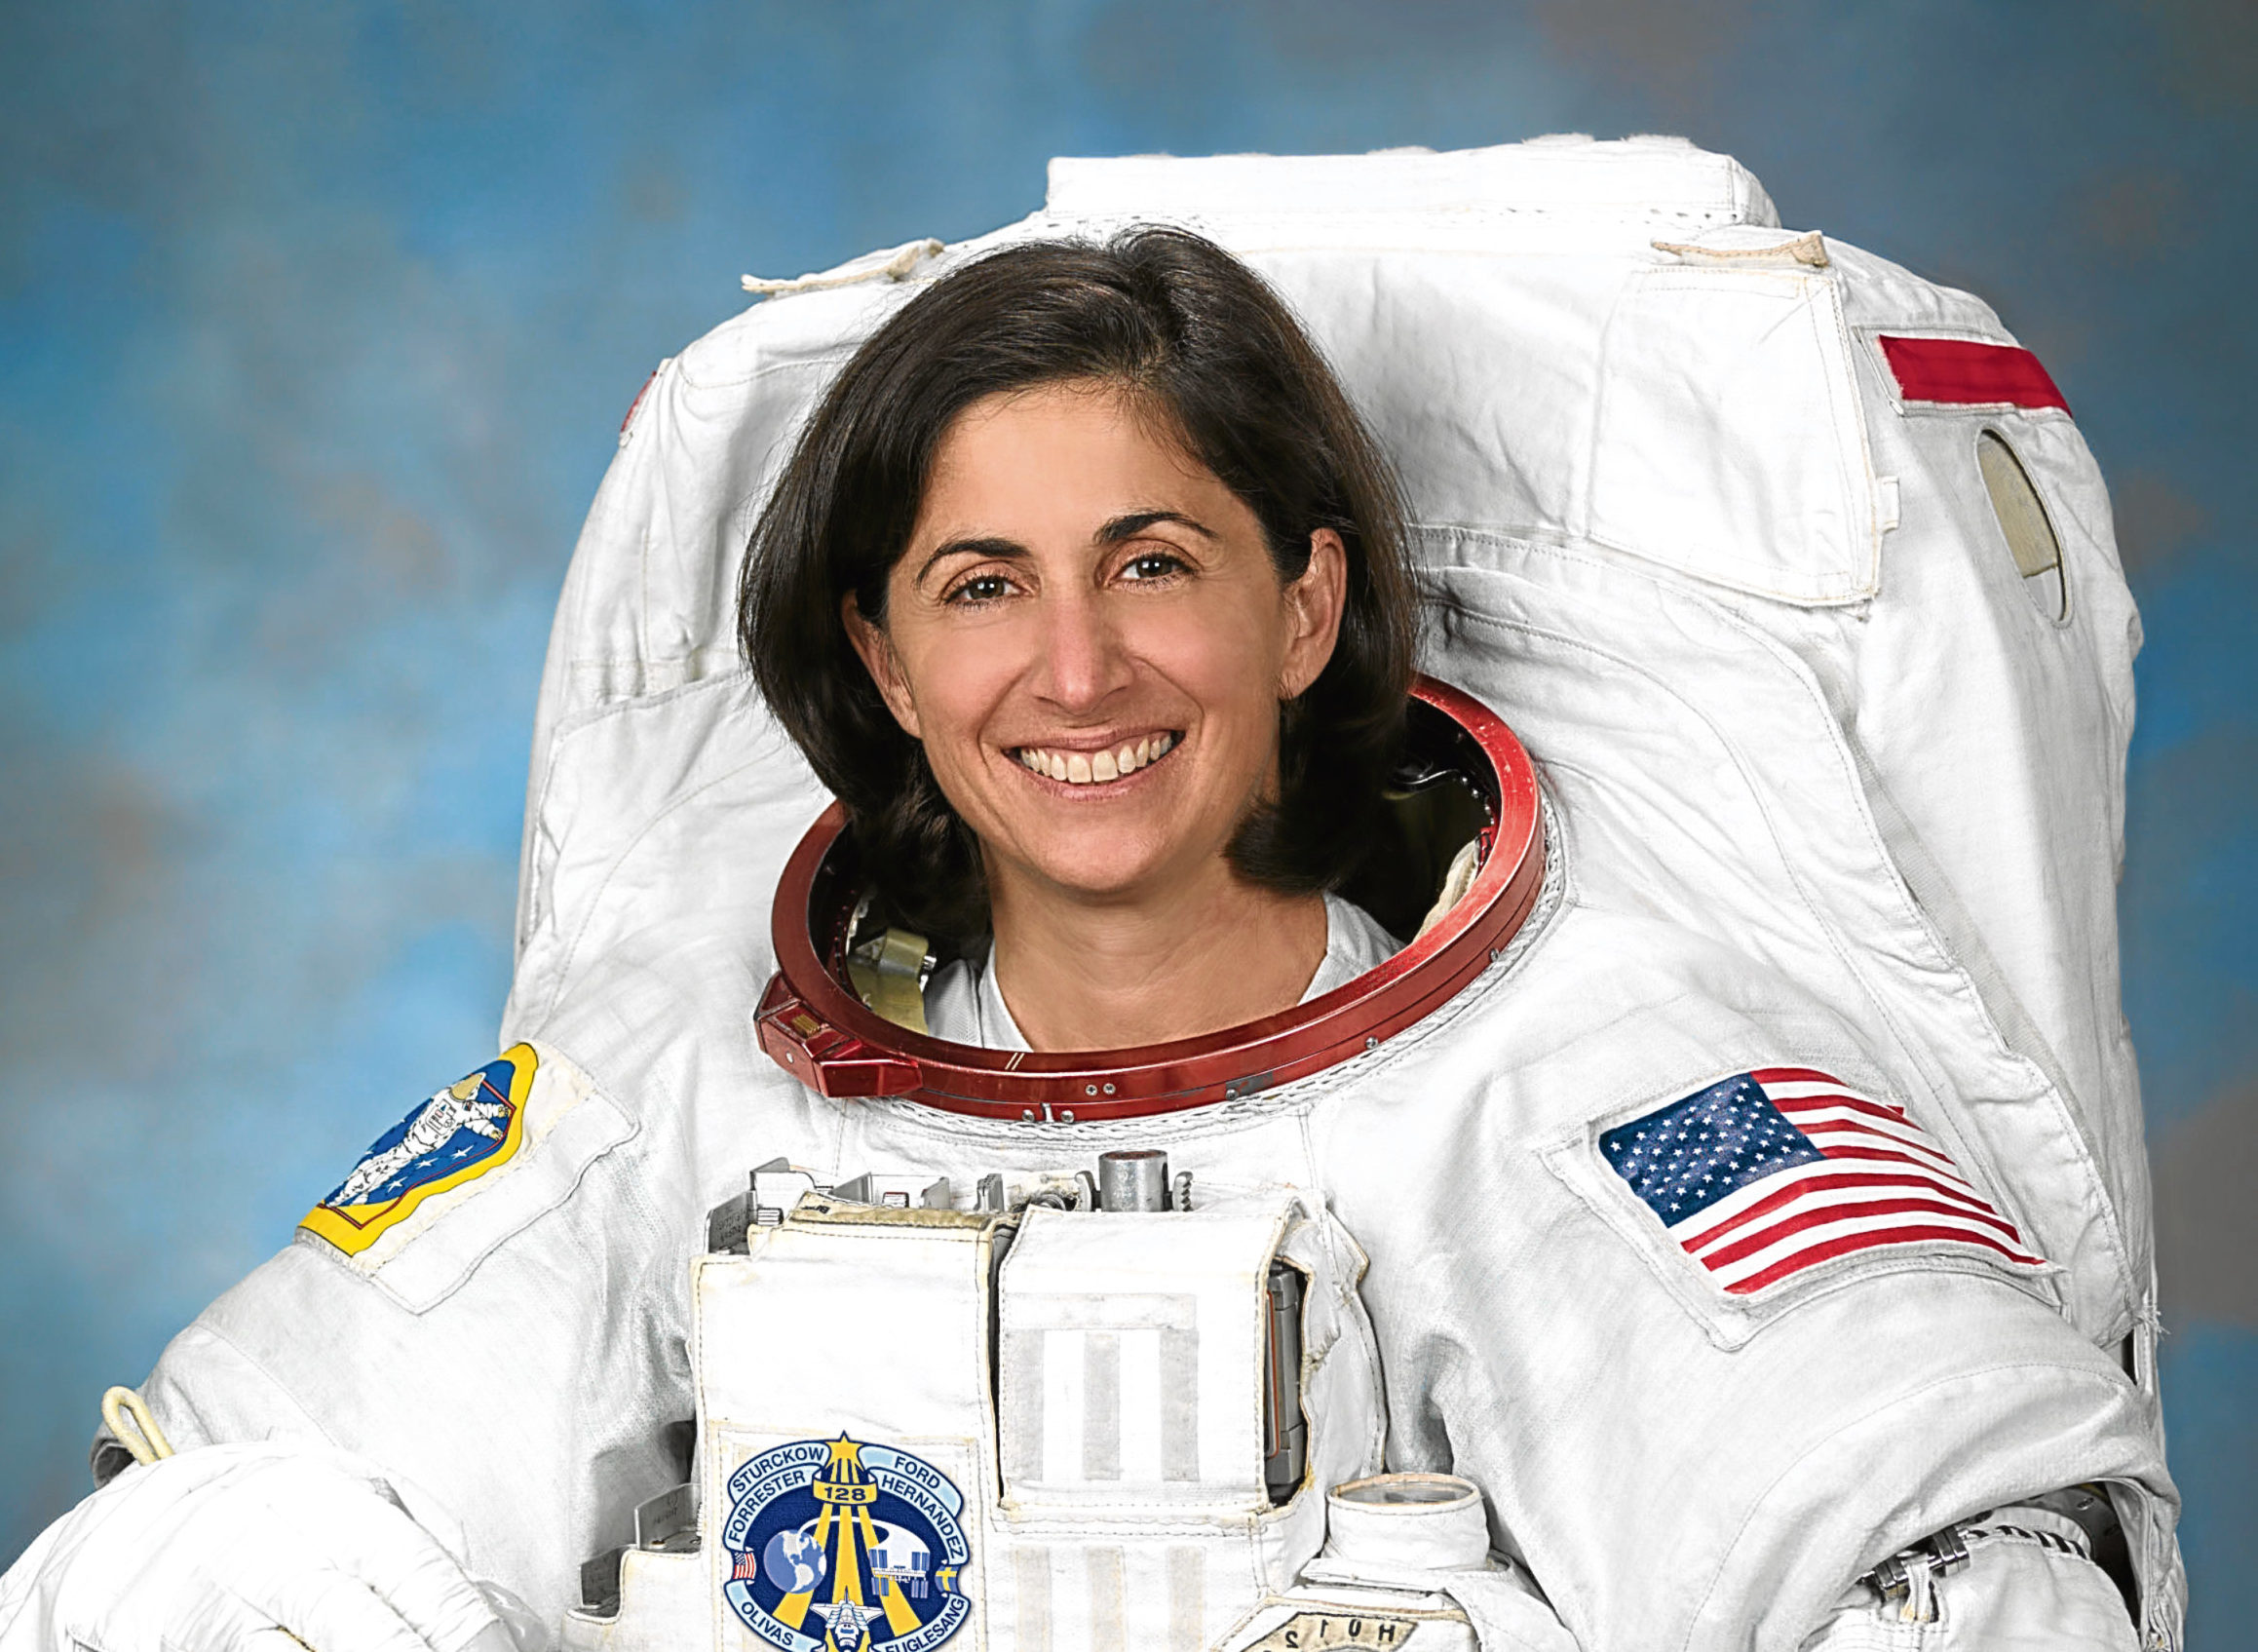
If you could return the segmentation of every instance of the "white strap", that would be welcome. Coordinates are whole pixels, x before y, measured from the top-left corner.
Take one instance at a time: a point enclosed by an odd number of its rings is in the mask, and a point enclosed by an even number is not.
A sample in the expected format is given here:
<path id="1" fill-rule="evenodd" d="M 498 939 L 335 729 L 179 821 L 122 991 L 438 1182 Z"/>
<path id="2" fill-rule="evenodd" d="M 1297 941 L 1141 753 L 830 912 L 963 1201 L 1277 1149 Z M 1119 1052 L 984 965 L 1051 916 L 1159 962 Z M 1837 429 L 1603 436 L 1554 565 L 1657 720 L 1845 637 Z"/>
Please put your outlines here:
<path id="1" fill-rule="evenodd" d="M 922 262 L 942 252 L 943 242 L 928 237 L 880 252 L 867 254 L 827 271 L 804 274 L 793 278 L 763 278 L 747 274 L 741 277 L 742 288 L 748 293 L 769 296 L 835 288 L 880 279 L 898 281 L 905 278 Z"/>

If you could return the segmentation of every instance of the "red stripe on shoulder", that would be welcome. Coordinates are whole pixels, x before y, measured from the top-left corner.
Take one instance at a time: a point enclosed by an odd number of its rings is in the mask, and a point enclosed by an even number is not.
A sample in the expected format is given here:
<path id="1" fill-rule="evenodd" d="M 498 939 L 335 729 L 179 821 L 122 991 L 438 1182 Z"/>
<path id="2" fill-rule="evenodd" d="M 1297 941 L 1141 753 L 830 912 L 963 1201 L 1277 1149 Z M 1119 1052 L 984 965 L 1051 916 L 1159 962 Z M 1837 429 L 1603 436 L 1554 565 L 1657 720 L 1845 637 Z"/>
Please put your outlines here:
<path id="1" fill-rule="evenodd" d="M 1774 1083 L 1818 1083 L 1840 1087 L 1843 1081 L 1830 1074 L 1814 1068 L 1798 1066 L 1782 1066 L 1754 1069 L 1748 1074 L 1759 1086 Z"/>
<path id="2" fill-rule="evenodd" d="M 1759 1273 L 1723 1287 L 1732 1294 L 1749 1295 L 1780 1280 L 1831 1257 L 1863 1249 L 1929 1240 L 1941 1240 L 1986 1248 L 2020 1265 L 2042 1266 L 2040 1259 L 1984 1237 L 1954 1228 L 1916 1225 L 1845 1236 L 1799 1250 Z"/>
<path id="3" fill-rule="evenodd" d="M 1952 404 L 2009 404 L 2028 408 L 2056 408 L 2069 412 L 2067 401 L 2035 355 L 2023 348 L 1957 338 L 1912 337 L 1884 334 L 1876 338 L 1904 400 Z"/>
<path id="4" fill-rule="evenodd" d="M 1800 1232 L 1844 1221 L 1870 1217 L 1913 1215 L 1951 1216 L 1983 1224 L 1997 1231 L 2004 1242 L 2018 1242 L 2021 1236 L 2002 1218 L 1965 1210 L 1940 1198 L 1925 1198 L 1911 1191 L 1905 1197 L 1856 1204 L 1823 1204 L 1775 1219 L 1696 1258 L 1715 1272 L 1756 1254 Z M 1901 1230 L 1894 1228 L 1852 1236 L 1862 1241 L 1883 1239 Z M 1979 1236 L 1964 1233 L 1963 1237 L 1975 1241 Z"/>
<path id="5" fill-rule="evenodd" d="M 1775 1107 L 1785 1114 L 1830 1110 L 1844 1110 L 1919 1130 L 1901 1108 L 1839 1092 L 1821 1095 L 1773 1098 Z"/>
<path id="6" fill-rule="evenodd" d="M 1901 1152 L 1869 1144 L 1861 1138 L 1856 1145 L 1825 1145 L 1814 1143 L 1822 1158 L 1835 1161 L 1867 1161 L 1902 1164 L 1935 1174 L 1950 1174 L 1955 1181 L 1965 1182 L 1949 1159 L 1943 1159 L 1940 1165 L 1931 1158 L 1918 1157 L 1909 1152 Z"/>
<path id="7" fill-rule="evenodd" d="M 1692 1255 L 1726 1234 L 1760 1220 L 1787 1205 L 1809 1197 L 1828 1195 L 1835 1191 L 1874 1187 L 1904 1188 L 1910 1186 L 1957 1205 L 1972 1219 L 2003 1220 L 1989 1205 L 1971 1191 L 1965 1192 L 1929 1182 L 1913 1182 L 1901 1172 L 1842 1172 L 1814 1175 L 1785 1185 L 1702 1232 L 1683 1236 L 1680 1244 Z"/>

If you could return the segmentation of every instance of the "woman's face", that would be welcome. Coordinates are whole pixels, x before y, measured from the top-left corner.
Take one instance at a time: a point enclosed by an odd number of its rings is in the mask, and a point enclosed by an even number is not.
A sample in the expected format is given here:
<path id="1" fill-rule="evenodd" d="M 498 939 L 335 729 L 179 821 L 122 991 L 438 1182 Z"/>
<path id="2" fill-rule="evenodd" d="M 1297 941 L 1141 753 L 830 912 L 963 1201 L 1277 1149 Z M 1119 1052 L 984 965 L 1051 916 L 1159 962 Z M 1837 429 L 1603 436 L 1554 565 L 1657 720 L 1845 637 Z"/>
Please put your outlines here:
<path id="1" fill-rule="evenodd" d="M 891 573 L 884 627 L 874 628 L 847 603 L 848 629 L 898 720 L 923 746 L 943 792 L 979 837 L 992 873 L 1086 899 L 1126 900 L 1212 872 L 1236 826 L 1274 784 L 1280 702 L 1313 683 L 1334 648 L 1345 590 L 1345 556 L 1338 535 L 1320 529 L 1305 575 L 1282 583 L 1252 510 L 1107 387 L 1072 383 L 986 399 L 961 414 L 939 445 L 908 549 Z"/>

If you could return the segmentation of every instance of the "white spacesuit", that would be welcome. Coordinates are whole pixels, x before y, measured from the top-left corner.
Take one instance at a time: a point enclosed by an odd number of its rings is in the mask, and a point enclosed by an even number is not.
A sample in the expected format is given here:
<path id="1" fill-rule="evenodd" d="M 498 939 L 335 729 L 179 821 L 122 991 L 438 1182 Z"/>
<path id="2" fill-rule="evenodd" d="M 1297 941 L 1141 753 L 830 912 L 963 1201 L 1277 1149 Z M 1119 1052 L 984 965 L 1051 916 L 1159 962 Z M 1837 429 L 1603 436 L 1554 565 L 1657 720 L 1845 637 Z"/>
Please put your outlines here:
<path id="1" fill-rule="evenodd" d="M 0 1584 L 0 1646 L 156 1646 L 104 1628 L 103 1557 L 182 1528 L 207 1481 L 284 1484 L 301 1459 L 429 1534 L 435 1550 L 576 1647 L 1184 1648 L 2178 1646 L 2183 1597 L 2154 1378 L 2156 1318 L 2137 1087 L 2117 1003 L 2114 892 L 2136 629 L 2096 472 L 2051 384 L 1979 302 L 1778 220 L 1744 171 L 1670 140 L 1320 160 L 1055 162 L 1047 211 L 967 248 L 917 244 L 787 288 L 662 365 L 629 418 L 561 600 L 538 719 L 507 1052 L 478 1075 L 508 1107 L 347 1179 L 300 1237 L 176 1337 L 143 1390 L 178 1459 L 144 1468 L 98 1444 L 107 1488 L 52 1529 Z M 825 799 L 739 670 L 733 572 L 766 482 L 826 377 L 914 284 L 1004 240 L 1185 221 L 1247 258 L 1294 303 L 1403 475 L 1433 602 L 1424 670 L 1515 731 L 1534 763 L 1522 860 L 1499 836 L 1462 907 L 1512 912 L 1442 1003 L 1308 1070 L 1248 1066 L 1200 1105 L 1129 1103 L 1130 1069 L 1000 1055 L 987 1100 L 951 1088 L 919 1041 L 826 1022 L 789 956 L 830 957 L 780 887 Z M 1101 1153 L 1165 1152 L 1165 1194 L 1125 1210 L 1097 1190 Z M 475 1599 L 443 1591 L 401 1620 L 474 1622 Z M 2093 1556 L 2115 1540 L 2127 1601 Z"/>

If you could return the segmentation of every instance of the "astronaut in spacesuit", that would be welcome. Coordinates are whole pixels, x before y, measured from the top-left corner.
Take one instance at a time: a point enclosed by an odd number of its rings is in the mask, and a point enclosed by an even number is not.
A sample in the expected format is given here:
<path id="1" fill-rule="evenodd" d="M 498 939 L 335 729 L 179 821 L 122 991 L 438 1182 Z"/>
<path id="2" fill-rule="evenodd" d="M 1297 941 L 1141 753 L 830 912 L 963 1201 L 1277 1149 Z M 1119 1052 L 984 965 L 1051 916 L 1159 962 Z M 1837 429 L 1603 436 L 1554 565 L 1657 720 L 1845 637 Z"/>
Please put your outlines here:
<path id="1" fill-rule="evenodd" d="M 521 970 L 512 1050 L 484 1072 L 509 1112 L 457 1121 L 492 1151 L 300 1239 L 184 1330 L 145 1388 L 175 1454 L 117 1473 L 0 1582 L 0 1647 L 205 1648 L 288 1634 L 321 1652 L 502 1645 L 550 1633 L 636 1504 L 688 1477 L 692 1416 L 717 1454 L 716 1340 L 690 1327 L 681 1268 L 711 1243 L 706 1215 L 770 1152 L 831 1187 L 859 1168 L 917 1171 L 968 1220 L 988 1177 L 1016 1208 L 1106 1147 L 1165 1147 L 1196 1211 L 1294 1189 L 1301 1227 L 1338 1257 L 1339 1348 L 1371 1352 L 1369 1469 L 1449 1470 L 1486 1494 L 1489 1548 L 1517 1595 L 1439 1584 L 1496 1647 L 2170 1645 L 2170 1489 L 2151 1410 L 2121 1364 L 2064 1322 L 2055 1269 L 1964 1133 L 1909 1100 L 1863 1029 L 1804 983 L 1692 927 L 1591 903 L 1578 872 L 1619 849 L 1530 788 L 1514 807 L 1491 775 L 1477 855 L 1389 918 L 1349 897 L 1404 774 L 1416 594 L 1387 470 L 1320 355 L 1262 282 L 1200 238 L 1151 231 L 1098 246 L 1029 242 L 970 263 L 892 314 L 824 391 L 753 531 L 741 606 L 752 677 L 692 690 L 657 720 L 588 727 L 663 781 L 668 804 L 612 856 L 590 903 L 541 915 L 565 941 Z M 1244 1622 L 1220 1603 L 1246 1566 L 1189 1575 L 1158 1547 L 1151 1590 L 1122 1584 L 1144 1551 L 1061 1525 L 1039 1559 L 979 1571 L 980 1615 L 886 1617 L 857 1595 L 790 1605 L 829 1626 L 796 1639 L 748 1607 L 715 1617 L 726 1645 L 1219 1645 Z M 735 1365 L 803 1395 L 782 1439 L 823 1424 L 788 1344 L 840 1341 L 893 1384 L 938 1357 L 874 1314 L 769 1325 Z M 838 1037 L 794 955 L 842 960 L 866 933 L 913 940 L 909 1002 Z M 780 983 L 756 936 L 825 792 L 856 869 L 851 899 L 775 907 Z M 903 1416 L 870 1456 L 986 1510 L 996 1442 L 935 1445 Z M 1463 972 L 1415 1013 L 1338 1026 L 1448 955 Z M 1473 672 L 1515 646 L 1445 593 L 1442 624 Z M 847 1439 L 888 1424 L 858 1412 L 814 1493 L 842 1508 L 870 1498 Z M 1281 1059 L 1208 1092 L 1199 1062 L 1238 1042 Z M 1470 696 L 1422 689 L 1466 737 L 1480 745 L 1485 712 Z M 2124 1548 L 2123 1589 L 2096 1563 L 2096 1501 Z M 1010 1271 L 1072 1219 L 1031 1210 Z M 1173 1056 L 1115 1063 L 1071 1055 L 1159 1046 Z"/>
<path id="2" fill-rule="evenodd" d="M 458 1133 L 467 1131 L 495 1142 L 503 1138 L 503 1128 L 495 1121 L 507 1115 L 507 1102 L 480 1099 L 481 1082 L 476 1075 L 436 1093 L 412 1118 L 398 1143 L 366 1155 L 325 1203 L 333 1207 L 357 1205 L 419 1158 L 448 1144 Z"/>

